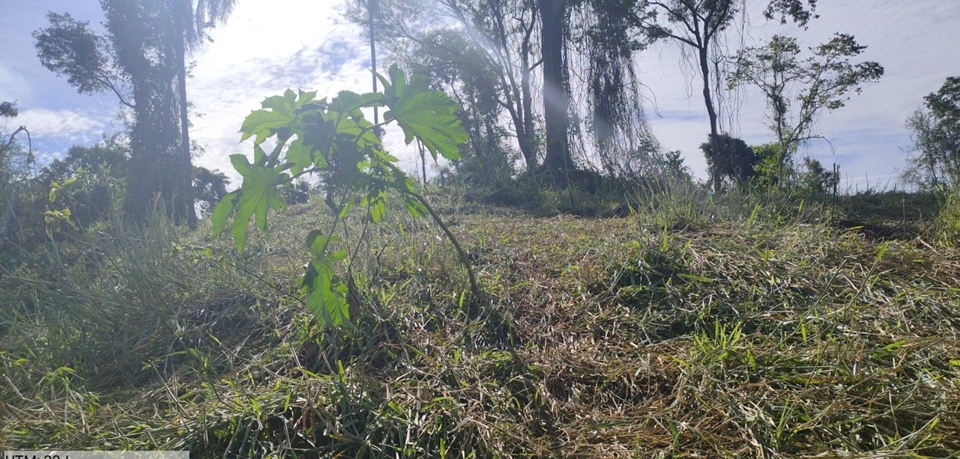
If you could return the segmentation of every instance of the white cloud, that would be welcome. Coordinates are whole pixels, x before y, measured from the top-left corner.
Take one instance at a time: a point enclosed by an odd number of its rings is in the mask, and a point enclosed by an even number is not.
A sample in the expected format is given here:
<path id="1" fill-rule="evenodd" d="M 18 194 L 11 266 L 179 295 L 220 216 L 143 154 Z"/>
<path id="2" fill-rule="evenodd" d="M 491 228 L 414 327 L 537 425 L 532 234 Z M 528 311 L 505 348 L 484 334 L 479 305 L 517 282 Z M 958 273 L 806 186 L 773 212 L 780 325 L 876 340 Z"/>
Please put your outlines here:
<path id="1" fill-rule="evenodd" d="M 75 110 L 51 110 L 40 108 L 20 110 L 19 116 L 15 120 L 17 124 L 27 126 L 32 136 L 80 144 L 85 144 L 95 142 L 100 139 L 105 129 L 108 125 L 102 113 L 93 113 Z"/>
<path id="2" fill-rule="evenodd" d="M 26 78 L 13 72 L 5 64 L 0 64 L 0 101 L 7 101 L 11 102 L 28 99 L 31 95 L 31 88 Z"/>

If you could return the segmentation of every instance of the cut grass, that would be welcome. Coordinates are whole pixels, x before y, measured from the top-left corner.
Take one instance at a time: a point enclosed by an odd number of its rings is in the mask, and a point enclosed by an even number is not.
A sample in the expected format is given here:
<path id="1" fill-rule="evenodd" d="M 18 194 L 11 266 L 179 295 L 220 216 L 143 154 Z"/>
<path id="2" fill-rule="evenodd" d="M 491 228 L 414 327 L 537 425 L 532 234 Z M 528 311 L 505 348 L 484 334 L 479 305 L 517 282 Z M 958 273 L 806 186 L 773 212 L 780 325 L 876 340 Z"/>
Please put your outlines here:
<path id="1" fill-rule="evenodd" d="M 833 226 L 817 207 L 795 208 L 789 201 L 704 204 L 674 196 L 627 218 L 534 217 L 508 210 L 475 206 L 471 213 L 455 212 L 450 202 L 444 217 L 470 253 L 489 303 L 487 316 L 469 320 L 461 300 L 470 287 L 451 247 L 425 222 L 402 219 L 370 234 L 355 267 L 367 279 L 364 307 L 357 330 L 322 331 L 304 312 L 295 290 L 305 255 L 301 241 L 321 217 L 308 206 L 294 208 L 273 224 L 275 232 L 251 240 L 248 256 L 236 257 L 229 242 L 170 231 L 143 236 L 118 233 L 106 242 L 106 267 L 65 266 L 62 280 L 73 294 L 7 278 L 22 288 L 4 293 L 3 319 L 14 339 L 3 339 L 0 423 L 0 449 L 189 449 L 195 457 L 251 456 L 346 457 L 711 457 L 895 456 L 948 457 L 960 450 L 960 252 L 918 239 L 882 241 Z M 130 334 L 103 334 L 103 328 L 124 313 L 159 320 L 130 322 Z M 125 349 L 128 361 L 102 361 L 109 350 Z M 84 366 L 62 360 L 76 344 Z M 94 283 L 123 274 L 130 283 Z M 139 252 L 128 241 L 156 241 Z"/>

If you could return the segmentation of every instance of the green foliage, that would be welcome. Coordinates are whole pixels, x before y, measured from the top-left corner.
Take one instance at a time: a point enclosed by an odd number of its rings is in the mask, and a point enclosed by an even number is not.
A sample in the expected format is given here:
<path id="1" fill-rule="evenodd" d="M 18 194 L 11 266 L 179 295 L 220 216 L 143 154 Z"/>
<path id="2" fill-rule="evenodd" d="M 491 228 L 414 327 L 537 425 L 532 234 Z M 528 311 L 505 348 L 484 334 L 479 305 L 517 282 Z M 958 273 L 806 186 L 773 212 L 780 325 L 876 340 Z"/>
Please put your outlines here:
<path id="1" fill-rule="evenodd" d="M 777 187 L 783 180 L 781 180 L 782 168 L 785 168 L 789 172 L 792 167 L 792 162 L 788 160 L 784 163 L 782 157 L 780 144 L 775 142 L 768 143 L 751 147 L 758 158 L 757 162 L 754 166 L 754 170 L 755 174 L 754 179 L 756 185 L 762 189 L 769 189 Z M 787 176 L 782 178 L 786 180 Z"/>
<path id="2" fill-rule="evenodd" d="M 801 179 L 803 188 L 813 193 L 821 194 L 832 192 L 839 183 L 840 179 L 839 174 L 834 170 L 827 171 L 819 161 L 805 156 L 804 161 L 805 170 Z"/>
<path id="3" fill-rule="evenodd" d="M 59 14 L 51 12 L 47 15 L 50 24 L 48 28 L 36 31 L 32 34 L 36 42 L 37 54 L 42 65 L 59 76 L 66 76 L 69 84 L 77 88 L 80 94 L 93 94 L 108 90 L 113 91 L 124 100 L 121 73 L 111 60 L 112 52 L 109 41 L 105 37 L 98 35 L 90 29 L 88 21 L 78 21 L 69 14 Z"/>
<path id="4" fill-rule="evenodd" d="M 947 193 L 942 203 L 935 227 L 937 232 L 936 237 L 941 244 L 949 246 L 956 246 L 960 241 L 960 192 L 955 190 Z"/>
<path id="5" fill-rule="evenodd" d="M 57 203 L 51 210 L 69 209 L 77 229 L 87 229 L 92 225 L 106 220 L 115 206 L 118 197 L 123 195 L 129 159 L 129 148 L 115 137 L 107 138 L 91 147 L 74 146 L 69 149 L 66 158 L 55 160 L 42 170 L 37 178 L 43 188 L 52 189 L 57 184 L 72 184 L 62 188 L 55 201 L 50 199 L 51 204 Z"/>
<path id="6" fill-rule="evenodd" d="M 938 91 L 925 96 L 924 109 L 917 110 L 906 122 L 907 127 L 911 132 L 914 143 L 915 155 L 908 159 L 909 166 L 903 175 L 904 180 L 923 189 L 936 189 L 941 186 L 951 188 L 960 184 L 960 77 L 949 77 Z"/>
<path id="7" fill-rule="evenodd" d="M 752 149 L 742 140 L 725 133 L 718 136 L 709 135 L 709 141 L 700 146 L 707 159 L 709 175 L 714 186 L 714 190 L 719 192 L 722 188 L 725 180 L 730 180 L 733 184 L 740 185 L 748 183 L 754 176 L 754 167 L 759 159 Z"/>
<path id="8" fill-rule="evenodd" d="M 211 214 L 214 208 L 227 194 L 226 186 L 229 181 L 227 177 L 224 173 L 212 171 L 203 167 L 198 166 L 194 168 L 193 179 L 194 195 L 196 202 L 200 205 L 200 210 L 203 215 L 207 215 Z"/>
<path id="9" fill-rule="evenodd" d="M 132 110 L 134 119 L 130 135 L 131 160 L 127 169 L 127 194 L 124 204 L 127 215 L 133 219 L 143 221 L 150 207 L 158 202 L 178 221 L 195 222 L 194 202 L 192 198 L 190 152 L 189 148 L 184 55 L 186 26 L 190 26 L 190 1 L 162 2 L 138 2 L 122 0 L 102 0 L 100 4 L 105 16 L 106 35 L 100 35 L 93 31 L 87 22 L 79 21 L 66 14 L 49 13 L 49 26 L 34 32 L 35 44 L 41 64 L 59 76 L 63 76 L 82 94 L 113 92 L 121 104 Z M 226 3 L 222 1 L 207 1 L 197 6 L 202 9 Z M 213 21 L 222 19 L 221 15 L 210 15 Z M 195 28 L 188 27 L 196 39 Z"/>
<path id="10" fill-rule="evenodd" d="M 867 47 L 858 44 L 852 35 L 837 33 L 828 41 L 810 50 L 813 55 L 805 59 L 800 59 L 801 49 L 795 38 L 776 34 L 766 46 L 747 48 L 737 55 L 737 70 L 727 77 L 728 87 L 732 88 L 746 84 L 752 85 L 760 89 L 766 97 L 771 113 L 770 129 L 774 132 L 781 149 L 781 171 L 803 141 L 815 137 L 812 132 L 818 113 L 825 109 L 831 111 L 843 107 L 851 91 L 860 94 L 863 84 L 878 81 L 885 71 L 878 62 L 868 61 L 857 64 L 850 63 L 850 59 L 860 55 Z"/>
<path id="11" fill-rule="evenodd" d="M 476 295 L 479 291 L 459 244 L 416 190 L 416 183 L 396 166 L 397 159 L 386 152 L 375 131 L 383 125 L 394 122 L 403 130 L 407 144 L 419 140 L 435 158 L 459 159 L 458 145 L 466 140 L 466 134 L 456 116 L 457 104 L 442 92 L 430 90 L 428 78 L 414 74 L 408 82 L 405 73 L 394 64 L 386 77 L 376 74 L 384 88 L 382 93 L 357 94 L 345 90 L 329 101 L 315 98 L 317 93 L 287 90 L 283 95 L 266 98 L 260 110 L 253 111 L 243 122 L 241 140 L 254 139 L 253 163 L 243 155 L 233 155 L 230 160 L 243 179 L 240 189 L 229 194 L 217 205 L 212 214 L 213 230 L 216 235 L 229 227 L 239 252 L 245 249 L 249 221 L 253 217 L 257 228 L 266 232 L 268 209 L 279 210 L 286 205 L 281 188 L 290 187 L 294 178 L 310 173 L 318 174 L 334 221 L 325 229 L 312 231 L 305 241 L 311 255 L 302 284 L 308 291 L 306 307 L 327 326 L 341 326 L 350 320 L 348 298 L 353 280 L 349 270 L 352 255 L 347 250 L 333 248 L 341 241 L 334 233 L 339 223 L 355 210 L 362 210 L 373 223 L 379 223 L 385 213 L 387 192 L 394 192 L 402 196 L 408 212 L 415 216 L 430 213 L 458 249 L 471 277 L 471 284 Z M 382 125 L 374 125 L 365 119 L 361 108 L 387 107 Z M 347 263 L 348 276 L 344 278 L 336 274 L 336 265 Z M 262 146 L 270 138 L 277 143 L 270 153 L 263 151 Z"/>
<path id="12" fill-rule="evenodd" d="M 17 117 L 19 113 L 15 103 L 12 103 L 7 101 L 3 101 L 0 105 L 0 117 L 7 118 L 12 118 Z"/>

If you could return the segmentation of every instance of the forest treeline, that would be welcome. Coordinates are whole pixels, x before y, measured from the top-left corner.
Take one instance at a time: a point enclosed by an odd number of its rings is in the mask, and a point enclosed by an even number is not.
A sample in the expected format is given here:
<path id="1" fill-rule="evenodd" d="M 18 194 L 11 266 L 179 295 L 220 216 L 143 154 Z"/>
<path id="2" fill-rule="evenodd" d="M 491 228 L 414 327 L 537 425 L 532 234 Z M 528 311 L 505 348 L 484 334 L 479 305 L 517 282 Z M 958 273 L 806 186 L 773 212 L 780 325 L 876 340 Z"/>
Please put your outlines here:
<path id="1" fill-rule="evenodd" d="M 732 49 L 722 46 L 742 28 L 746 9 L 763 7 L 763 20 L 795 25 L 798 36 L 818 17 L 816 0 L 709 1 L 511 0 L 375 0 L 350 2 L 346 16 L 371 34 L 371 45 L 379 45 L 380 59 L 395 62 L 410 73 L 428 75 L 434 87 L 452 96 L 459 105 L 458 118 L 469 135 L 458 159 L 440 170 L 440 179 L 465 183 L 503 204 L 522 200 L 530 186 L 595 188 L 599 182 L 654 183 L 666 180 L 694 182 L 679 151 L 664 151 L 646 119 L 637 71 L 637 56 L 655 42 L 669 42 L 683 49 L 692 62 L 709 122 L 701 149 L 708 163 L 708 185 L 716 194 L 735 187 L 781 188 L 799 186 L 818 193 L 836 192 L 840 172 L 798 154 L 804 142 L 817 138 L 816 123 L 823 113 L 837 109 L 884 73 L 881 63 L 857 59 L 867 47 L 841 31 L 822 44 L 803 50 L 795 36 L 777 35 L 757 46 Z M 226 194 L 227 182 L 223 173 L 193 167 L 191 159 L 203 149 L 189 138 L 188 59 L 208 38 L 209 29 L 228 20 L 236 1 L 161 1 L 100 0 L 105 18 L 103 35 L 68 13 L 49 12 L 48 26 L 33 33 L 39 61 L 84 94 L 113 93 L 128 129 L 93 146 L 74 146 L 65 157 L 41 168 L 34 161 L 28 125 L 14 131 L 17 103 L 4 101 L 2 115 L 7 121 L 0 156 L 4 241 L 20 247 L 101 221 L 113 208 L 130 221 L 143 221 L 149 212 L 162 211 L 174 221 L 195 226 L 198 211 L 207 212 Z M 960 81 L 954 76 L 928 97 L 907 123 L 917 144 L 903 179 L 922 189 L 951 188 L 960 176 Z M 745 86 L 761 92 L 767 102 L 767 112 L 741 115 L 768 119 L 772 142 L 751 146 L 731 134 L 724 122 L 734 115 L 725 102 L 727 94 Z M 285 195 L 302 201 L 309 185 L 291 183 Z M 421 148 L 420 176 L 427 180 L 427 158 Z"/>

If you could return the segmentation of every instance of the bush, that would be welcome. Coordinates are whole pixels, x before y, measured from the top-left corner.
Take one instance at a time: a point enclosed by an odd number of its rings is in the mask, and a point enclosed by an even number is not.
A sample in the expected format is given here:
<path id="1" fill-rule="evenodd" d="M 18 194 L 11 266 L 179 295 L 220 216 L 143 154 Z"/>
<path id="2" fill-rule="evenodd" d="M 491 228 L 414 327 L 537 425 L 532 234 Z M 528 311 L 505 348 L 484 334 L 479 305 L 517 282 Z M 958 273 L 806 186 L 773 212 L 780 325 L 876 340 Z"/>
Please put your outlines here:
<path id="1" fill-rule="evenodd" d="M 724 182 L 728 179 L 736 185 L 744 185 L 754 177 L 754 167 L 760 159 L 756 154 L 743 140 L 733 137 L 725 133 L 719 136 L 710 135 L 709 141 L 701 145 L 701 149 L 704 153 L 707 161 L 709 174 L 715 191 L 719 192 L 723 187 Z"/>

